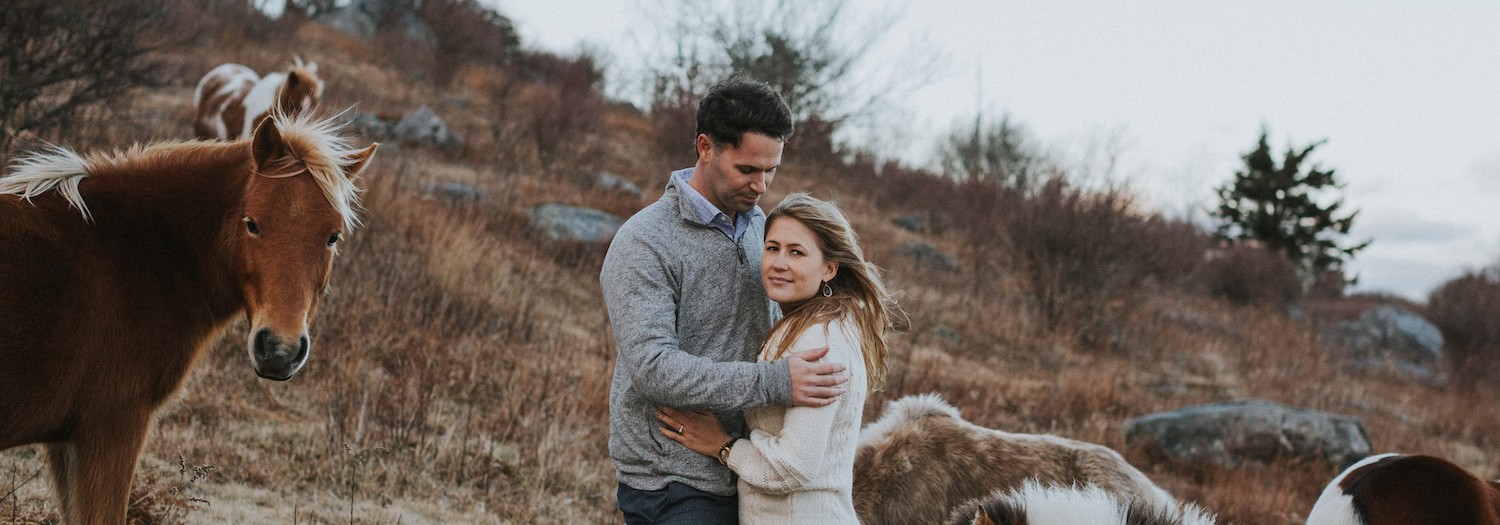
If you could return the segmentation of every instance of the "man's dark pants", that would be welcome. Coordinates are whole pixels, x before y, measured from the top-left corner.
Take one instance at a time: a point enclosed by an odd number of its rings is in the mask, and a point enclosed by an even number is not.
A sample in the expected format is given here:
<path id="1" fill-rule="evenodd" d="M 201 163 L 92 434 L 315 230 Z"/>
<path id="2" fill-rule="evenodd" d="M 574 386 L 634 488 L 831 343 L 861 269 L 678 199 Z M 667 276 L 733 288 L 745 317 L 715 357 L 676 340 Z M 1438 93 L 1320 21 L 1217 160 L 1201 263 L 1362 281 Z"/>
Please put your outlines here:
<path id="1" fill-rule="evenodd" d="M 709 524 L 736 525 L 738 521 L 738 496 L 720 496 L 700 491 L 682 483 L 671 482 L 661 490 L 649 491 L 639 490 L 620 483 L 617 490 L 618 506 L 627 525 L 686 525 Z"/>

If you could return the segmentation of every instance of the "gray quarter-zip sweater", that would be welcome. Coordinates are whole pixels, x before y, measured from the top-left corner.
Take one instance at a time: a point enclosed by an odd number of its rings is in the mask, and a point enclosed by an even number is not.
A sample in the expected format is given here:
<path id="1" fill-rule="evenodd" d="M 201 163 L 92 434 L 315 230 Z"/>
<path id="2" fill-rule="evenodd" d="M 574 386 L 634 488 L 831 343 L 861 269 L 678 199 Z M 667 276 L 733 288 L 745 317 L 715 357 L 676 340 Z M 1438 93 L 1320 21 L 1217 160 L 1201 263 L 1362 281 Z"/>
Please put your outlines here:
<path id="1" fill-rule="evenodd" d="M 659 490 L 673 480 L 719 496 L 736 493 L 731 472 L 714 458 L 693 452 L 661 435 L 655 413 L 657 405 L 716 412 L 727 433 L 744 436 L 743 410 L 765 405 L 791 405 L 790 373 L 786 361 L 756 363 L 760 343 L 777 313 L 760 283 L 760 260 L 765 218 L 759 213 L 737 243 L 701 219 L 682 192 L 694 190 L 670 179 L 662 198 L 632 216 L 617 231 L 603 263 L 600 281 L 618 351 L 611 386 L 609 449 L 617 470 L 618 481 L 638 490 Z"/>

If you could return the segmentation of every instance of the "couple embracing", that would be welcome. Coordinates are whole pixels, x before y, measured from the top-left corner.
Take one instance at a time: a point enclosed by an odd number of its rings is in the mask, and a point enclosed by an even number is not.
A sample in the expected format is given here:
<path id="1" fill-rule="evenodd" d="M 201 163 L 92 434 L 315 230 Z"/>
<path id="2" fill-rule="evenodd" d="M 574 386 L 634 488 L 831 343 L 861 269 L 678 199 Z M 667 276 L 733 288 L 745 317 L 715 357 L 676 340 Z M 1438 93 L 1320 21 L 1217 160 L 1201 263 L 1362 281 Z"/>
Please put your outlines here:
<path id="1" fill-rule="evenodd" d="M 852 500 L 852 469 L 863 406 L 868 390 L 880 388 L 885 376 L 886 334 L 894 309 L 875 266 L 867 262 L 846 217 L 833 204 L 798 193 L 790 195 L 766 215 L 757 205 L 779 168 L 783 147 L 793 128 L 789 109 L 775 91 L 761 82 L 732 79 L 713 88 L 697 107 L 696 166 L 672 173 L 662 198 L 631 217 L 618 231 L 603 264 L 600 281 L 618 349 L 610 399 L 610 452 L 617 470 L 619 507 L 627 524 L 706 523 L 857 523 Z"/>

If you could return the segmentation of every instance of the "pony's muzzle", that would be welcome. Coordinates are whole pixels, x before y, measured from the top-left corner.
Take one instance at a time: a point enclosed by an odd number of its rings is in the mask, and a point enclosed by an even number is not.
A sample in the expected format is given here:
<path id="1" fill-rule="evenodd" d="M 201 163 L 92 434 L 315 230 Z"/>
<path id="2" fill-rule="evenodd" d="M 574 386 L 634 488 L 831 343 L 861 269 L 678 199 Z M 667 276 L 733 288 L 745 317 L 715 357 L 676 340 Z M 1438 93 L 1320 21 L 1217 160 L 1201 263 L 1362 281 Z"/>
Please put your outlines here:
<path id="1" fill-rule="evenodd" d="M 251 352 L 256 373 L 263 378 L 279 381 L 286 381 L 295 375 L 307 361 L 310 351 L 310 339 L 304 334 L 294 341 L 285 339 L 277 335 L 270 328 L 261 328 L 256 332 L 252 342 Z"/>

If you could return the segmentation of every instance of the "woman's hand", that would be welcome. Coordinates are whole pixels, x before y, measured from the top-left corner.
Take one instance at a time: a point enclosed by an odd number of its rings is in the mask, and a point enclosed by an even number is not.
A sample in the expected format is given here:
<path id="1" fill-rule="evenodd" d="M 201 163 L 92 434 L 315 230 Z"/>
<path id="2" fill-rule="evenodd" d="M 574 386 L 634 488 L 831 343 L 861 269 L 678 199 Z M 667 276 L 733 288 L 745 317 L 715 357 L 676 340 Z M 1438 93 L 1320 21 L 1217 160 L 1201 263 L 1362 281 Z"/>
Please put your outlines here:
<path id="1" fill-rule="evenodd" d="M 731 437 L 722 430 L 716 417 L 711 414 L 699 412 L 683 411 L 668 407 L 659 407 L 655 417 L 664 424 L 658 430 L 665 436 L 681 444 L 698 453 L 717 458 L 720 449 Z"/>

